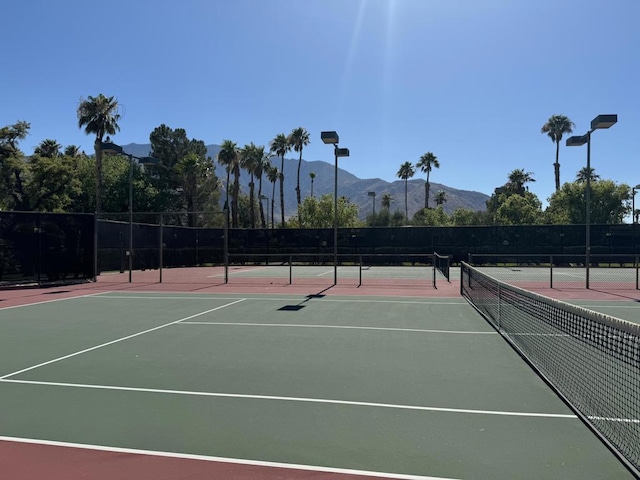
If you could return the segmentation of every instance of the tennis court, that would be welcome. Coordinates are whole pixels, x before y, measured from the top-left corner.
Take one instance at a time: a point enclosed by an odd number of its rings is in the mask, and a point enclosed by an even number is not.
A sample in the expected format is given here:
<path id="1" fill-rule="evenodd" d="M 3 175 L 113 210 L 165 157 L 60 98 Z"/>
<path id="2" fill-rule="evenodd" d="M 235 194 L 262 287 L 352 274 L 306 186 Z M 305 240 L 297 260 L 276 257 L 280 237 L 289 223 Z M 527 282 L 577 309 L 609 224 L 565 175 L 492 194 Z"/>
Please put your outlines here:
<path id="1" fill-rule="evenodd" d="M 447 479 L 634 478 L 630 472 L 476 311 L 456 292 L 459 286 L 418 291 L 357 287 L 295 290 L 295 284 L 236 292 L 228 285 L 208 289 L 206 293 L 155 291 L 143 282 L 128 286 L 108 281 L 79 289 L 67 288 L 31 296 L 29 303 L 0 309 L 0 397 L 0 468 L 13 479 L 124 478 L 402 478 Z"/>

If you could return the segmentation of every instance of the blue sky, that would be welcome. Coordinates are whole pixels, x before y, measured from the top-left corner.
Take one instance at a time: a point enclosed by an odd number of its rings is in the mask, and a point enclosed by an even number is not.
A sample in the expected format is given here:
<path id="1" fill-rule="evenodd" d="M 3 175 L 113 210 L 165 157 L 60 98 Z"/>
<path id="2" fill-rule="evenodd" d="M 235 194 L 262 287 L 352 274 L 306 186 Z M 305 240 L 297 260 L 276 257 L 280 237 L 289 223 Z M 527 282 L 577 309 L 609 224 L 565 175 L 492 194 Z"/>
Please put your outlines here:
<path id="1" fill-rule="evenodd" d="M 310 132 L 312 142 L 304 151 L 304 159 L 333 162 L 332 148 L 320 142 L 320 130 L 336 130 L 352 154 L 339 165 L 362 178 L 378 177 L 392 182 L 402 162 L 416 163 L 423 152 L 432 151 L 442 166 L 432 173 L 432 181 L 456 188 L 491 193 L 515 167 L 534 173 L 535 182 L 530 188 L 544 203 L 554 189 L 553 165 L 556 146 L 539 130 L 551 114 L 565 114 L 576 123 L 576 134 L 585 134 L 594 115 L 617 112 L 620 122 L 609 130 L 596 131 L 592 138 L 592 165 L 601 177 L 633 185 L 640 183 L 639 154 L 633 138 L 640 138 L 640 28 L 640 1 L 634 0 L 185 0 L 113 0 L 107 3 L 78 0 L 28 0 L 2 3 L 4 49 L 0 82 L 0 126 L 25 120 L 31 123 L 31 134 L 20 146 L 29 155 L 41 140 L 51 137 L 63 145 L 77 144 L 90 153 L 93 141 L 77 127 L 76 108 L 81 97 L 102 93 L 115 96 L 122 106 L 121 130 L 113 140 L 117 143 L 148 143 L 149 133 L 163 122 L 209 144 L 231 139 L 241 145 L 251 142 L 266 145 L 276 135 L 302 125 Z M 562 181 L 572 180 L 586 161 L 586 147 L 565 148 L 563 139 L 560 155 Z"/>

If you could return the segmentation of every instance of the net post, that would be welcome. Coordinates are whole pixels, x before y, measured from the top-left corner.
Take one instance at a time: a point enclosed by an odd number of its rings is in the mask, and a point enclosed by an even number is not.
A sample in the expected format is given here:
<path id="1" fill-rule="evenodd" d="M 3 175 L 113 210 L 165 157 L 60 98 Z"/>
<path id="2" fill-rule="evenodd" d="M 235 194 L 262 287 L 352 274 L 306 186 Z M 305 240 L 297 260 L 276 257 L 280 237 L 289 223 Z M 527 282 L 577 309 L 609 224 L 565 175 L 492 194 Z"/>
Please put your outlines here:
<path id="1" fill-rule="evenodd" d="M 159 283 L 162 283 L 163 279 L 163 247 L 164 243 L 163 239 L 164 219 L 164 214 L 160 212 L 160 219 L 159 242 Z"/>
<path id="2" fill-rule="evenodd" d="M 464 294 L 464 290 L 463 286 L 464 280 L 464 262 L 461 261 L 460 264 L 460 286 L 459 288 L 460 296 L 463 296 Z"/>
<path id="3" fill-rule="evenodd" d="M 433 257 L 432 274 L 432 284 L 434 289 L 437 289 L 436 280 L 436 274 L 435 257 Z"/>
<path id="4" fill-rule="evenodd" d="M 502 313 L 502 288 L 500 284 L 498 284 L 498 291 L 497 295 L 498 307 L 498 319 L 497 317 L 498 329 L 500 331 L 502 331 L 501 321 Z"/>
<path id="5" fill-rule="evenodd" d="M 362 255 L 359 255 L 359 282 L 358 287 L 362 286 L 362 266 L 363 262 L 362 261 Z"/>
<path id="6" fill-rule="evenodd" d="M 289 285 L 293 284 L 292 283 L 292 257 L 290 254 L 289 259 Z"/>
<path id="7" fill-rule="evenodd" d="M 638 256 L 636 254 L 635 259 L 635 280 L 636 284 L 635 287 L 637 291 L 639 288 L 639 274 L 638 270 L 639 270 L 638 260 Z"/>
<path id="8" fill-rule="evenodd" d="M 550 256 L 550 288 L 553 288 L 553 256 Z"/>

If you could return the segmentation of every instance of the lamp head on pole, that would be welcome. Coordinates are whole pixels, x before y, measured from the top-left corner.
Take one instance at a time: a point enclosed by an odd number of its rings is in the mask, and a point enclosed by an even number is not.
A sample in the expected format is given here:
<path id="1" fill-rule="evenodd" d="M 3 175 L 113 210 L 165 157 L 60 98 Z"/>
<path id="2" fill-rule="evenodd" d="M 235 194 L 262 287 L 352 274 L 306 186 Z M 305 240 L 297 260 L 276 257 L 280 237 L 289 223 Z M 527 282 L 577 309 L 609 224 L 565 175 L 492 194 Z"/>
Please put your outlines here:
<path id="1" fill-rule="evenodd" d="M 321 133 L 321 138 L 323 142 L 323 143 L 328 144 L 335 144 L 334 145 L 339 143 L 339 137 L 336 131 L 324 131 L 322 132 Z"/>
<path id="2" fill-rule="evenodd" d="M 588 135 L 583 135 L 581 136 L 575 136 L 569 137 L 566 141 L 566 146 L 581 146 L 587 143 L 588 141 Z"/>
<path id="3" fill-rule="evenodd" d="M 137 159 L 138 163 L 142 165 L 158 165 L 160 162 L 160 160 L 152 157 L 132 157 Z"/>
<path id="4" fill-rule="evenodd" d="M 605 129 L 609 128 L 617 122 L 617 114 L 605 114 L 603 115 L 599 115 L 592 120 L 591 125 L 591 130 L 600 129 Z"/>
<path id="5" fill-rule="evenodd" d="M 371 197 L 375 198 L 376 194 L 376 192 L 374 191 L 369 191 L 368 194 L 369 197 Z"/>
<path id="6" fill-rule="evenodd" d="M 337 148 L 336 146 L 335 151 L 336 158 L 337 157 L 349 157 L 349 149 L 347 148 Z"/>

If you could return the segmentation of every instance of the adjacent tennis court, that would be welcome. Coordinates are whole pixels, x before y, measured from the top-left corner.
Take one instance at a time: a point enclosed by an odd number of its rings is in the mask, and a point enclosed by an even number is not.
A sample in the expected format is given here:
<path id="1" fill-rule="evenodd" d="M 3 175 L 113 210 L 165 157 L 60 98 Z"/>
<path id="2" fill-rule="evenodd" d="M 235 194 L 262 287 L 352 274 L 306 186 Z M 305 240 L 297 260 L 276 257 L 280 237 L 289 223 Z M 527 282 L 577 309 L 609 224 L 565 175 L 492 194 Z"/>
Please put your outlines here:
<path id="1" fill-rule="evenodd" d="M 0 460 L 13 479 L 30 478 L 39 467 L 48 479 L 69 478 L 82 471 L 90 478 L 117 478 L 98 475 L 127 471 L 130 478 L 433 478 L 448 479 L 633 478 L 631 473 L 498 334 L 462 297 L 437 295 L 385 296 L 376 289 L 347 296 L 332 294 L 331 289 L 288 294 L 286 287 L 266 293 L 185 293 L 145 291 L 143 284 L 110 292 L 96 285 L 94 289 L 49 291 L 51 301 L 0 309 L 0 398 Z"/>

